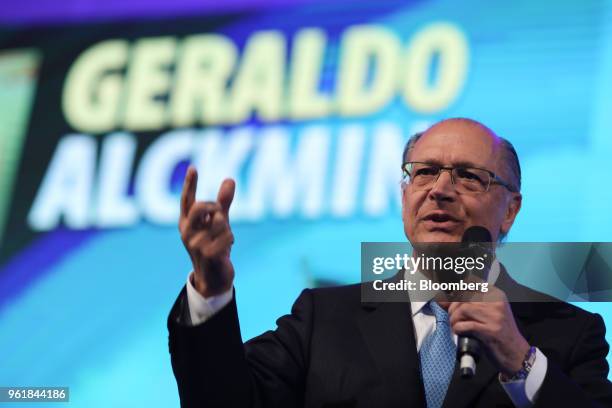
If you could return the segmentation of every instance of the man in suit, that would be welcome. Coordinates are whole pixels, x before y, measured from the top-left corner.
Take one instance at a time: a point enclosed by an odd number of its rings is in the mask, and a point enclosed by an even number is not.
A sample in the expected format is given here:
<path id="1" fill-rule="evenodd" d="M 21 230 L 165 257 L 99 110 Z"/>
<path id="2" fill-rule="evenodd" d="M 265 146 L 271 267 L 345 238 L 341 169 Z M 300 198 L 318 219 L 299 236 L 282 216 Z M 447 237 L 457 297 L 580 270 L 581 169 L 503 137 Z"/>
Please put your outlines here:
<path id="1" fill-rule="evenodd" d="M 227 218 L 235 187 L 232 179 L 223 181 L 216 202 L 195 202 L 196 171 L 190 167 L 184 183 L 179 228 L 194 267 L 168 318 L 171 360 L 183 407 L 516 407 L 550 407 L 555 406 L 612 407 L 612 386 L 608 379 L 606 330 L 602 318 L 562 302 L 508 303 L 505 293 L 521 293 L 525 299 L 542 296 L 512 280 L 503 267 L 498 264 L 488 302 L 449 302 L 433 299 L 426 302 L 384 303 L 361 303 L 359 285 L 303 290 L 289 314 L 277 320 L 277 329 L 242 343 L 233 287 L 234 272 L 229 253 L 234 239 Z M 512 145 L 481 124 L 470 119 L 448 119 L 411 138 L 403 154 L 405 181 L 402 185 L 402 216 L 405 233 L 410 242 L 459 242 L 469 226 L 482 226 L 490 230 L 494 243 L 508 233 L 521 207 L 519 162 Z M 461 379 L 455 361 L 457 334 L 478 337 L 485 351 L 473 379 Z"/>

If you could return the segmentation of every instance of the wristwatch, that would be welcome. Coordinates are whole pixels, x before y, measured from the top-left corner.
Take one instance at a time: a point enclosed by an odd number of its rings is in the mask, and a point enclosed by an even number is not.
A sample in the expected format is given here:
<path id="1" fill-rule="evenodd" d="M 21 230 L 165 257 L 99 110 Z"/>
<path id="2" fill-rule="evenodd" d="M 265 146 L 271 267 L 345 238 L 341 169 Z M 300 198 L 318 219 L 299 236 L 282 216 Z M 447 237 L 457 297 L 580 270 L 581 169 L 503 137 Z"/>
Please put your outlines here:
<path id="1" fill-rule="evenodd" d="M 529 374 L 535 362 L 536 356 L 536 347 L 531 346 L 524 359 L 522 363 L 521 369 L 512 376 L 508 377 L 502 373 L 500 373 L 500 380 L 503 382 L 510 382 L 514 381 L 525 380 Z"/>

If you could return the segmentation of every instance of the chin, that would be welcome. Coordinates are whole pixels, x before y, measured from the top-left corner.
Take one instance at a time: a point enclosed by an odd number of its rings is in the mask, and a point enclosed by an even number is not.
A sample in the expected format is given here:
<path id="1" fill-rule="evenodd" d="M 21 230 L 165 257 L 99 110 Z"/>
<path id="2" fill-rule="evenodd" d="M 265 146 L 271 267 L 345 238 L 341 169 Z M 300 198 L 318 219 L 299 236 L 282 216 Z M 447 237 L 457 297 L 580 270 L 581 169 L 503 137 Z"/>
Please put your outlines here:
<path id="1" fill-rule="evenodd" d="M 433 231 L 427 231 L 417 234 L 416 238 L 416 242 L 428 243 L 439 242 L 461 242 L 462 236 L 456 232 L 439 230 Z"/>

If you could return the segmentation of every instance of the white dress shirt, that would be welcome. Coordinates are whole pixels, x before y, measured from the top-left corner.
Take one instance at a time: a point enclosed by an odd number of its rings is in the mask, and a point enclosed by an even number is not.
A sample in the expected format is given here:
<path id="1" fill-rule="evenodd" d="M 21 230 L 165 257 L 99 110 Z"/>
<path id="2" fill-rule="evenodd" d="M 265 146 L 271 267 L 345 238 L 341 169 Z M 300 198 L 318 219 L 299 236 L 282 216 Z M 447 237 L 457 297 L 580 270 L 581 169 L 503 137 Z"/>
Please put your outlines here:
<path id="1" fill-rule="evenodd" d="M 517 408 L 531 407 L 543 382 L 547 369 L 547 358 L 540 350 L 536 348 L 536 358 L 531 370 L 525 380 L 503 382 L 498 378 L 502 387 Z M 192 282 L 192 272 L 187 279 L 186 288 L 190 318 L 193 325 L 200 325 L 232 301 L 233 297 L 233 288 L 219 295 L 205 298 L 196 290 Z M 425 306 L 427 302 L 422 301 L 418 302 L 411 302 L 412 318 L 414 326 L 415 339 L 418 352 L 424 339 L 435 329 L 436 320 L 434 315 Z M 492 264 L 488 279 L 489 284 L 494 284 L 500 272 L 500 263 L 496 261 Z M 454 333 L 453 337 L 456 345 L 458 336 Z"/>

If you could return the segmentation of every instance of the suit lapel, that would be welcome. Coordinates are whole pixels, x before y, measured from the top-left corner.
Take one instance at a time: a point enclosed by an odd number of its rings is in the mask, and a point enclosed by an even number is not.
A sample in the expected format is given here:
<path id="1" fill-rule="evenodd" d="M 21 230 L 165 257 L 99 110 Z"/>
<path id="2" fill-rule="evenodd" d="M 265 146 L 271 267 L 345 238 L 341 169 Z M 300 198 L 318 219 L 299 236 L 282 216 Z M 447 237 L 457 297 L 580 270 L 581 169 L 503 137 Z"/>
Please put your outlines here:
<path id="1" fill-rule="evenodd" d="M 465 408 L 473 406 L 473 401 L 484 388 L 493 380 L 497 373 L 496 369 L 486 356 L 482 356 L 477 365 L 475 377 L 468 379 L 461 378 L 458 368 L 458 363 L 456 366 L 443 403 L 443 408 Z"/>
<path id="2" fill-rule="evenodd" d="M 395 406 L 401 403 L 411 402 L 418 406 L 424 406 L 425 402 L 423 388 L 420 374 L 410 303 L 389 302 L 391 303 L 368 303 L 363 305 L 363 310 L 359 322 L 362 335 L 372 358 L 380 371 L 375 374 L 381 378 L 383 385 L 381 396 L 385 402 L 380 406 Z"/>

